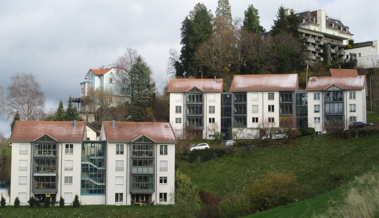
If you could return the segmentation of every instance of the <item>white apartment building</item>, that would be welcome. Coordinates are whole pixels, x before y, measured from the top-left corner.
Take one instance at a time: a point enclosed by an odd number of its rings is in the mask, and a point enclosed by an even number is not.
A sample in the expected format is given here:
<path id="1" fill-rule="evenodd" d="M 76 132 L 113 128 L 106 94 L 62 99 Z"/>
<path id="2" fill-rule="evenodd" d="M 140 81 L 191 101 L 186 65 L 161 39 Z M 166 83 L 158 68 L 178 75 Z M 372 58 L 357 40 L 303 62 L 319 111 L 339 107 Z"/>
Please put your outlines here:
<path id="1" fill-rule="evenodd" d="M 103 122 L 99 141 L 96 136 L 96 132 L 86 126 L 86 121 L 16 121 L 10 140 L 12 152 L 10 205 L 18 197 L 24 206 L 32 195 L 41 200 L 48 198 L 52 201 L 59 201 L 60 196 L 65 199 L 66 204 L 70 204 L 74 199 L 77 194 L 82 205 L 130 205 L 134 201 L 148 200 L 162 204 L 172 203 L 174 186 L 175 145 L 176 139 L 170 124 L 162 123 Z"/>
<path id="2" fill-rule="evenodd" d="M 221 132 L 221 93 L 223 90 L 223 79 L 171 79 L 168 87 L 168 91 L 170 94 L 170 122 L 172 125 L 176 136 L 180 138 L 185 137 L 186 134 L 190 134 L 193 136 L 210 139 L 214 138 L 215 133 Z"/>
<path id="3" fill-rule="evenodd" d="M 369 42 L 354 43 L 355 48 L 349 49 L 344 51 L 346 52 L 345 59 L 349 59 L 350 55 L 354 54 L 357 60 L 357 67 L 366 68 L 378 68 L 379 66 L 379 41 L 367 41 Z"/>
<path id="4" fill-rule="evenodd" d="M 363 75 L 358 75 L 348 70 L 345 74 L 344 70 L 334 69 L 329 70 L 333 76 L 327 77 L 311 77 L 308 82 L 306 89 L 308 93 L 308 126 L 315 128 L 316 133 L 326 133 L 325 127 L 336 124 L 341 125 L 347 130 L 349 123 L 360 121 L 366 122 L 366 102 L 367 90 L 366 77 Z"/>
<path id="5" fill-rule="evenodd" d="M 296 115 L 296 100 L 296 92 L 298 89 L 298 74 L 261 74 L 259 75 L 235 75 L 230 89 L 232 96 L 232 121 L 231 126 L 236 135 L 237 138 L 259 138 L 259 128 L 280 127 L 284 126 L 283 121 L 287 120 L 292 123 Z"/>
<path id="6" fill-rule="evenodd" d="M 79 84 L 81 85 L 80 94 L 80 99 L 84 99 L 88 95 L 90 88 L 97 89 L 101 89 L 112 92 L 112 94 L 109 100 L 110 106 L 114 106 L 122 104 L 126 102 L 130 102 L 129 96 L 125 87 L 127 85 L 128 79 L 127 73 L 124 69 L 114 68 L 107 68 L 103 67 L 102 69 L 90 69 L 87 73 L 85 77 L 85 81 Z M 85 104 L 81 101 L 82 105 L 81 106 L 81 111 L 93 111 L 94 109 Z"/>

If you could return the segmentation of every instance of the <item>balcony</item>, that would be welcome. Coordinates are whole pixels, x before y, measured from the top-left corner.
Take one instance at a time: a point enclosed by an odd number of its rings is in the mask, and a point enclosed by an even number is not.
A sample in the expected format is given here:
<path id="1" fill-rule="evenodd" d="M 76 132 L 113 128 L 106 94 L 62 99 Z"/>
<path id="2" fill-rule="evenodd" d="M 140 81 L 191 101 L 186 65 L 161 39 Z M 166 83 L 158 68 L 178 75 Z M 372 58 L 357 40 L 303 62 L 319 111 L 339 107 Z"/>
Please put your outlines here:
<path id="1" fill-rule="evenodd" d="M 308 39 L 307 37 L 307 42 L 315 43 L 315 39 L 309 37 Z"/>
<path id="2" fill-rule="evenodd" d="M 315 47 L 309 46 L 308 45 L 307 50 L 311 51 L 315 51 Z"/>

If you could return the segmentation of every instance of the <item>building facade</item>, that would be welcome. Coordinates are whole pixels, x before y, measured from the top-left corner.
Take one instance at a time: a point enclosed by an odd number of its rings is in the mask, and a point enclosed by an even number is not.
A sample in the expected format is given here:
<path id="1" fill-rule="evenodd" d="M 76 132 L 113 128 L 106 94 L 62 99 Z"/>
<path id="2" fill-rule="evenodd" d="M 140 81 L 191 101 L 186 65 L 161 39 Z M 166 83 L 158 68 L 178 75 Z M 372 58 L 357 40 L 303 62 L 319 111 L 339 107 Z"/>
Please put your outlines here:
<path id="1" fill-rule="evenodd" d="M 86 126 L 86 122 L 80 121 L 17 121 L 10 139 L 12 150 L 11 183 L 10 204 L 12 204 L 17 196 L 24 206 L 32 195 L 42 202 L 46 197 L 55 203 L 62 196 L 67 204 L 71 204 L 77 194 L 82 205 L 131 205 L 134 196 L 135 202 L 143 200 L 163 204 L 171 203 L 172 195 L 174 188 L 174 161 L 176 139 L 169 123 L 153 123 L 103 122 L 99 140 L 94 131 Z M 164 184 L 159 181 L 165 176 Z M 143 192 L 144 196 L 135 196 Z M 115 135 L 119 137 L 111 137 Z"/>
<path id="2" fill-rule="evenodd" d="M 346 50 L 345 58 L 343 58 L 347 60 L 349 59 L 351 55 L 355 55 L 355 57 L 357 60 L 357 67 L 366 68 L 378 68 L 379 66 L 379 41 L 367 41 L 369 42 L 354 43 L 354 48 Z"/>
<path id="3" fill-rule="evenodd" d="M 187 134 L 196 137 L 212 139 L 214 138 L 215 134 L 221 132 L 221 94 L 223 90 L 223 79 L 171 79 L 169 84 L 168 91 L 170 94 L 170 121 L 177 137 L 182 138 Z"/>

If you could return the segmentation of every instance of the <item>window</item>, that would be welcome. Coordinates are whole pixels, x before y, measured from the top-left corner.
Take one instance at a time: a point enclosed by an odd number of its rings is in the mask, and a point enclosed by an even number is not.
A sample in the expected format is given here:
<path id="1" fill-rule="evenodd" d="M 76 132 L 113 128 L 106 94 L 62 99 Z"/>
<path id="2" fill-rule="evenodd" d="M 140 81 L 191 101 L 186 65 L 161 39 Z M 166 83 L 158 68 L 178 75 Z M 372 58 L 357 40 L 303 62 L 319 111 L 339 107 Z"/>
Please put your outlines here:
<path id="1" fill-rule="evenodd" d="M 36 159 L 38 158 L 34 159 L 34 173 L 55 173 L 56 171 L 56 160 L 54 159 Z"/>
<path id="2" fill-rule="evenodd" d="M 215 118 L 209 118 L 209 123 L 215 123 Z"/>
<path id="3" fill-rule="evenodd" d="M 20 201 L 20 203 L 27 203 L 27 193 L 25 192 L 19 192 L 18 195 L 18 197 Z"/>
<path id="4" fill-rule="evenodd" d="M 252 117 L 252 122 L 254 123 L 258 123 L 258 117 Z"/>
<path id="5" fill-rule="evenodd" d="M 273 117 L 269 117 L 268 120 L 269 123 L 274 123 L 275 122 Z"/>
<path id="6" fill-rule="evenodd" d="M 356 122 L 356 117 L 354 116 L 350 116 L 350 123 L 352 123 Z"/>
<path id="7" fill-rule="evenodd" d="M 109 78 L 109 83 L 112 84 L 113 82 L 113 78 Z"/>
<path id="8" fill-rule="evenodd" d="M 280 94 L 279 98 L 280 102 L 292 102 L 292 93 L 284 92 L 285 93 L 280 93 Z"/>
<path id="9" fill-rule="evenodd" d="M 314 123 L 320 123 L 320 117 L 314 117 Z"/>
<path id="10" fill-rule="evenodd" d="M 134 174 L 139 173 L 150 174 L 154 173 L 154 171 L 153 160 L 149 159 L 133 159 L 132 164 L 132 173 Z"/>
<path id="11" fill-rule="evenodd" d="M 72 204 L 73 200 L 72 195 L 72 193 L 65 192 L 64 195 L 64 197 L 65 203 Z"/>
<path id="12" fill-rule="evenodd" d="M 252 113 L 258 113 L 258 105 L 252 105 Z"/>
<path id="13" fill-rule="evenodd" d="M 159 201 L 162 202 L 167 202 L 167 193 L 159 193 Z"/>
<path id="14" fill-rule="evenodd" d="M 181 106 L 176 106 L 176 107 L 175 110 L 176 108 L 176 113 L 181 113 Z"/>
<path id="15" fill-rule="evenodd" d="M 358 53 L 359 57 L 361 57 L 361 53 Z"/>
<path id="16" fill-rule="evenodd" d="M 146 190 L 148 189 L 153 190 L 154 186 L 153 176 L 142 176 L 138 175 L 140 176 L 132 176 L 132 190 Z"/>
<path id="17" fill-rule="evenodd" d="M 123 201 L 123 193 L 115 193 L 115 202 L 118 203 L 122 203 Z"/>
<path id="18" fill-rule="evenodd" d="M 314 105 L 314 111 L 315 113 L 319 113 L 320 111 L 320 105 Z"/>
<path id="19" fill-rule="evenodd" d="M 176 94 L 175 99 L 176 102 L 181 102 L 182 100 L 182 95 L 180 94 Z"/>
<path id="20" fill-rule="evenodd" d="M 247 123 L 246 119 L 247 121 L 246 117 L 234 117 L 234 127 L 246 127 L 246 121 Z"/>
<path id="21" fill-rule="evenodd" d="M 123 185 L 124 183 L 124 178 L 121 176 L 116 176 L 115 179 L 115 185 Z"/>
<path id="22" fill-rule="evenodd" d="M 274 105 L 268 105 L 268 112 L 274 112 Z"/>
<path id="23" fill-rule="evenodd" d="M 167 177 L 160 177 L 160 184 L 167 184 Z"/>
<path id="24" fill-rule="evenodd" d="M 356 92 L 354 91 L 350 91 L 349 94 L 349 99 L 356 99 Z"/>
<path id="25" fill-rule="evenodd" d="M 187 102 L 190 103 L 202 103 L 203 101 L 203 95 L 201 94 L 187 94 Z"/>
<path id="26" fill-rule="evenodd" d="M 238 104 L 234 105 L 234 114 L 246 114 L 246 105 L 244 104 Z"/>
<path id="27" fill-rule="evenodd" d="M 93 79 L 93 76 L 91 72 L 90 75 L 90 79 Z"/>
<path id="28" fill-rule="evenodd" d="M 268 93 L 268 100 L 274 100 L 274 93 Z"/>
<path id="29" fill-rule="evenodd" d="M 153 145 L 149 144 L 133 144 L 133 147 L 132 156 L 148 157 L 152 157 L 153 155 Z"/>
<path id="30" fill-rule="evenodd" d="M 209 112 L 210 114 L 214 114 L 215 112 L 215 106 L 209 106 Z"/>
<path id="31" fill-rule="evenodd" d="M 19 176 L 19 185 L 26 185 L 27 183 L 27 177 L 25 176 Z"/>
<path id="32" fill-rule="evenodd" d="M 123 171 L 124 169 L 124 161 L 122 160 L 116 160 L 116 171 Z"/>
<path id="33" fill-rule="evenodd" d="M 123 155 L 124 153 L 124 144 L 116 144 L 116 154 L 118 154 Z"/>
<path id="34" fill-rule="evenodd" d="M 160 161 L 160 171 L 167 171 L 168 169 L 168 162 L 166 161 Z"/>
<path id="35" fill-rule="evenodd" d="M 168 154 L 167 149 L 167 145 L 160 145 L 160 155 L 167 155 Z"/>
<path id="36" fill-rule="evenodd" d="M 100 85 L 102 82 L 102 78 L 100 76 L 99 80 L 100 78 Z"/>
<path id="37" fill-rule="evenodd" d="M 214 94 L 210 94 L 209 96 L 209 100 L 210 102 L 214 102 L 215 100 L 215 95 Z"/>
<path id="38" fill-rule="evenodd" d="M 65 154 L 73 154 L 73 144 L 66 144 L 65 147 Z"/>
<path id="39" fill-rule="evenodd" d="M 192 126 L 201 127 L 203 126 L 203 118 L 201 117 L 187 117 L 187 121 L 186 125 L 188 126 Z"/>
<path id="40" fill-rule="evenodd" d="M 19 171 L 27 171 L 27 160 L 20 160 L 19 163 Z"/>
<path id="41" fill-rule="evenodd" d="M 198 106 L 188 105 L 187 108 L 187 114 L 195 115 L 200 114 L 198 115 L 202 115 L 203 111 L 203 107 L 202 106 Z"/>
<path id="42" fill-rule="evenodd" d="M 64 183 L 67 184 L 72 184 L 73 182 L 73 177 L 71 176 L 65 176 Z"/>
<path id="43" fill-rule="evenodd" d="M 71 160 L 66 160 L 65 163 L 65 170 L 69 171 L 67 170 L 73 170 L 73 161 Z"/>
<path id="44" fill-rule="evenodd" d="M 32 188 L 37 189 L 56 189 L 56 177 L 54 176 L 35 176 L 33 177 L 34 187 Z M 48 191 L 47 193 L 49 193 Z"/>
<path id="45" fill-rule="evenodd" d="M 175 118 L 175 123 L 181 123 L 181 118 Z"/>
<path id="46" fill-rule="evenodd" d="M 28 145 L 26 144 L 22 144 L 20 145 L 19 154 L 22 155 L 27 155 L 28 153 Z"/>
<path id="47" fill-rule="evenodd" d="M 320 93 L 314 93 L 314 100 L 320 100 Z"/>
<path id="48" fill-rule="evenodd" d="M 234 102 L 241 103 L 242 103 L 246 102 L 246 93 L 235 93 L 234 96 Z"/>
<path id="49" fill-rule="evenodd" d="M 252 101 L 258 101 L 258 93 L 252 93 Z"/>
<path id="50" fill-rule="evenodd" d="M 351 104 L 349 105 L 350 109 L 350 112 L 356 112 L 356 104 Z"/>

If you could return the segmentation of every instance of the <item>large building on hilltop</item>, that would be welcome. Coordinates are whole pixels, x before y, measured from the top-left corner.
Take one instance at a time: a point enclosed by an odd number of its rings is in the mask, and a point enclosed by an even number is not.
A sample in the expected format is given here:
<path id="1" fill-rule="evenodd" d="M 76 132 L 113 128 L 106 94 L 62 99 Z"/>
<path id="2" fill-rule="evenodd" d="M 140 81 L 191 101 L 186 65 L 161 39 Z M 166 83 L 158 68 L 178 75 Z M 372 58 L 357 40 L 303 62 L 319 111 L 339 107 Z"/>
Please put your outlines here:
<path id="1" fill-rule="evenodd" d="M 379 42 L 378 40 L 376 41 L 370 41 L 358 43 L 354 43 L 354 47 L 346 50 L 345 58 L 343 58 L 347 60 L 349 59 L 351 55 L 355 55 L 355 57 L 357 60 L 357 67 L 366 68 L 379 68 Z"/>

